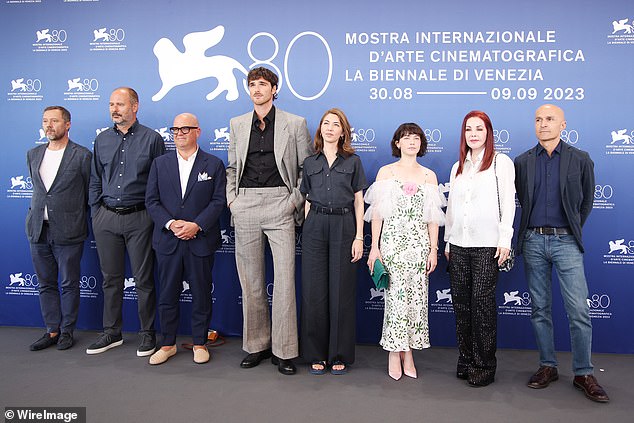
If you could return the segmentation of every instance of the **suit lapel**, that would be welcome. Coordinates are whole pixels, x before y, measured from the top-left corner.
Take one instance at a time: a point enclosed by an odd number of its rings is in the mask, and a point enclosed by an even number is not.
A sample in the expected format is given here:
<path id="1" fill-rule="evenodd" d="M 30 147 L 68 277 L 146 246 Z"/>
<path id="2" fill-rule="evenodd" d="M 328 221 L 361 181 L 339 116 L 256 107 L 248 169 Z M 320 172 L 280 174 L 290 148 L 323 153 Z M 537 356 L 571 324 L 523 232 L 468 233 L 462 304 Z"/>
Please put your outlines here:
<path id="1" fill-rule="evenodd" d="M 240 180 L 242 175 L 242 171 L 244 168 L 244 164 L 246 163 L 249 145 L 251 128 L 251 122 L 253 113 L 247 113 L 239 121 L 239 125 L 236 132 L 237 140 L 235 140 L 236 146 L 236 153 L 238 161 L 241 163 L 240 170 L 240 175 L 238 175 L 238 180 Z"/>
<path id="2" fill-rule="evenodd" d="M 274 153 L 277 166 L 281 176 L 285 181 L 289 178 L 285 177 L 283 163 L 283 157 L 289 141 L 289 135 L 288 122 L 284 113 L 278 109 L 276 110 L 274 140 Z"/>
<path id="3" fill-rule="evenodd" d="M 527 184 L 528 204 L 531 205 L 533 204 L 534 185 L 535 177 L 535 168 L 536 162 L 537 146 L 532 149 L 532 150 L 528 157 L 527 164 Z"/>
<path id="4" fill-rule="evenodd" d="M 170 180 L 172 184 L 174 191 L 178 197 L 178 198 L 182 198 L 182 194 L 181 189 L 179 172 L 178 153 L 177 151 L 174 151 L 174 156 L 169 160 L 172 162 L 170 166 L 167 166 L 167 174 L 168 180 Z"/>
<path id="5" fill-rule="evenodd" d="M 34 161 L 32 165 L 32 174 L 31 176 L 34 186 L 39 186 L 42 191 L 46 192 L 45 187 L 40 175 L 39 170 L 45 154 L 48 145 L 43 145 L 42 148 L 36 149 L 34 153 Z"/>
<path id="6" fill-rule="evenodd" d="M 72 161 L 74 157 L 76 152 L 74 144 L 69 141 L 64 151 L 61 162 L 55 177 L 49 191 L 52 191 L 60 181 L 61 176 Z"/>
<path id="7" fill-rule="evenodd" d="M 207 158 L 203 156 L 201 150 L 199 149 L 190 174 L 189 177 L 185 193 L 183 197 L 183 201 L 185 201 L 192 190 L 194 186 L 194 184 L 198 182 L 198 175 L 204 171 L 206 167 Z M 212 175 L 208 175 L 209 177 Z"/>
<path id="8" fill-rule="evenodd" d="M 566 183 L 570 162 L 570 156 L 569 151 L 570 145 L 566 144 L 560 139 L 560 143 L 562 143 L 560 151 L 561 155 L 560 160 L 560 181 L 559 179 L 560 187 L 560 191 L 563 200 Z"/>

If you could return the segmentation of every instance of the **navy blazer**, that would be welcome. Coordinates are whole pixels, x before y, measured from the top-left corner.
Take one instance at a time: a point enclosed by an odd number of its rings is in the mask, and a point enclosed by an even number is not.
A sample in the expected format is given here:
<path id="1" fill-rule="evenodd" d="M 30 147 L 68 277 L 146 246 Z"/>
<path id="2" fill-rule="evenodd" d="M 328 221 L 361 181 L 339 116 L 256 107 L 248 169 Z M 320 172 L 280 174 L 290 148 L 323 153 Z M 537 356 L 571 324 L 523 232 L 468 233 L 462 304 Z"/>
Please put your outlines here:
<path id="1" fill-rule="evenodd" d="M 88 200 L 88 189 L 90 177 L 90 165 L 92 153 L 88 149 L 69 140 L 62 157 L 61 163 L 50 189 L 47 191 L 40 176 L 39 169 L 43 160 L 48 144 L 41 145 L 32 149 L 27 152 L 27 164 L 33 185 L 33 193 L 25 224 L 27 237 L 30 243 L 36 243 L 41 235 L 44 217 L 44 207 L 47 206 L 49 225 L 49 235 L 57 244 L 68 245 L 82 242 L 87 238 L 88 232 L 87 216 Z"/>
<path id="2" fill-rule="evenodd" d="M 188 242 L 192 253 L 201 257 L 213 254 L 221 243 L 219 219 L 226 204 L 226 174 L 224 165 L 221 160 L 199 148 L 187 185 L 185 195 L 181 196 L 181 188 L 176 150 L 156 158 L 151 165 L 146 192 L 146 207 L 154 223 L 154 228 L 152 244 L 157 253 L 165 255 L 174 253 L 179 242 Z M 179 239 L 164 226 L 170 219 L 179 219 L 197 223 L 202 230 L 195 238 L 185 241 Z"/>
<path id="3" fill-rule="evenodd" d="M 560 189 L 563 208 L 571 230 L 582 252 L 584 251 L 582 240 L 582 227 L 592 210 L 595 186 L 594 171 L 594 165 L 588 153 L 578 149 L 560 140 L 562 144 L 560 166 Z M 518 198 L 522 208 L 517 248 L 518 253 L 521 253 L 525 233 L 527 229 L 533 201 L 537 146 L 518 156 L 514 161 L 516 174 L 515 181 Z"/>

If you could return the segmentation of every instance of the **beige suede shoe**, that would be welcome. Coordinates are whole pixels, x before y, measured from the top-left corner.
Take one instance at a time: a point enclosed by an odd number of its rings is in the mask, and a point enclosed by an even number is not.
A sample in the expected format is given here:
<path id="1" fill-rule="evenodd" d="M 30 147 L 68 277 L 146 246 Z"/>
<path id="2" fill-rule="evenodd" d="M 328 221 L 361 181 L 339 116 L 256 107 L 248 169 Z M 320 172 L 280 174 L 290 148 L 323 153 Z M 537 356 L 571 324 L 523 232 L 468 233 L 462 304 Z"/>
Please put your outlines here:
<path id="1" fill-rule="evenodd" d="M 203 349 L 199 349 L 193 348 L 193 353 L 194 357 L 193 360 L 195 363 L 202 364 L 208 362 L 210 359 L 210 355 L 206 347 Z"/>
<path id="2" fill-rule="evenodd" d="M 158 365 L 163 363 L 167 361 L 171 357 L 175 355 L 177 351 L 176 344 L 169 349 L 165 350 L 161 348 L 152 354 L 149 360 L 149 364 L 154 365 Z"/>

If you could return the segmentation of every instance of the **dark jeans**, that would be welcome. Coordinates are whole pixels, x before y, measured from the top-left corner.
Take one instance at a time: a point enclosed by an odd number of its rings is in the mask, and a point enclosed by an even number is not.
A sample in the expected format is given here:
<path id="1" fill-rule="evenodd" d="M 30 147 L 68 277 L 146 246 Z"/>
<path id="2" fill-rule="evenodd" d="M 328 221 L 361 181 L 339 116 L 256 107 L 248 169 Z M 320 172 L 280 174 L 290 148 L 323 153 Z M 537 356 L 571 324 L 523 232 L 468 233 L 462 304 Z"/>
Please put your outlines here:
<path id="1" fill-rule="evenodd" d="M 50 232 L 47 225 L 44 225 L 38 243 L 31 243 L 30 247 L 33 265 L 39 282 L 39 296 L 42 315 L 48 332 L 66 332 L 72 334 L 77 321 L 80 299 L 80 263 L 83 252 L 83 242 L 69 245 L 57 245 L 49 237 Z M 58 286 L 58 275 L 61 283 Z"/>

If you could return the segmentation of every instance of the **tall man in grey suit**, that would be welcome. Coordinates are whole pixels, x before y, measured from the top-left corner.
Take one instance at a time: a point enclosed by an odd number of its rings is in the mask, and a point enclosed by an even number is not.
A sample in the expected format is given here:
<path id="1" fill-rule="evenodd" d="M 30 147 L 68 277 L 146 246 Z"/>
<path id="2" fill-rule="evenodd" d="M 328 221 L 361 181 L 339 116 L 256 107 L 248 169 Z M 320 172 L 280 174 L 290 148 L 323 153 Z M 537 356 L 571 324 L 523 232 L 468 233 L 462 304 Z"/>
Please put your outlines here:
<path id="1" fill-rule="evenodd" d="M 593 401 L 608 402 L 609 398 L 594 376 L 591 360 L 592 327 L 587 304 L 588 290 L 584 270 L 583 257 L 582 228 L 592 209 L 595 188 L 593 162 L 587 153 L 561 141 L 560 134 L 566 127 L 563 109 L 547 103 L 535 111 L 535 128 L 538 144 L 515 159 L 516 189 L 522 209 L 518 240 L 518 250 L 524 257 L 526 278 L 531 299 L 532 314 L 531 319 L 540 355 L 540 368 L 528 381 L 528 387 L 536 389 L 546 388 L 550 383 L 558 379 L 557 363 L 555 352 L 552 316 L 552 269 L 556 271 L 569 322 L 574 376 L 573 385 Z"/>
<path id="2" fill-rule="evenodd" d="M 119 87 L 112 92 L 109 104 L 110 113 L 114 126 L 100 133 L 95 140 L 88 200 L 92 210 L 92 223 L 103 279 L 104 304 L 103 317 L 103 333 L 86 350 L 86 354 L 99 354 L 122 344 L 122 314 L 126 250 L 129 257 L 138 298 L 138 313 L 140 324 L 140 340 L 136 356 L 150 356 L 155 350 L 155 335 L 154 324 L 156 309 L 154 274 L 154 257 L 151 247 L 153 222 L 145 207 L 146 186 L 152 161 L 166 151 L 162 137 L 155 131 L 139 123 L 137 116 L 139 101 L 136 91 L 128 87 Z"/>
<path id="3" fill-rule="evenodd" d="M 272 356 L 272 362 L 282 374 L 293 374 L 297 371 L 292 361 L 298 354 L 295 284 L 295 224 L 300 225 L 304 217 L 304 198 L 299 190 L 304 159 L 313 152 L 311 138 L 304 118 L 276 109 L 273 105 L 278 86 L 278 76 L 267 68 L 259 67 L 251 70 L 247 77 L 250 95 L 255 110 L 231 119 L 227 174 L 227 201 L 235 228 L 237 269 L 242 289 L 243 317 L 243 348 L 248 354 L 241 362 L 241 368 L 256 367 L 262 360 Z M 265 274 L 265 239 L 269 244 L 273 256 L 274 282 L 271 317 L 269 310 Z"/>
<path id="4" fill-rule="evenodd" d="M 39 296 L 41 309 L 47 332 L 29 347 L 31 351 L 41 350 L 56 344 L 58 350 L 65 350 L 73 346 L 73 333 L 78 315 L 80 299 L 80 264 L 84 243 L 88 233 L 87 220 L 87 204 L 91 154 L 89 150 L 71 141 L 68 135 L 71 125 L 71 112 L 60 106 L 50 106 L 44 110 L 42 125 L 49 143 L 30 149 L 27 154 L 27 163 L 33 186 L 33 194 L 26 222 L 26 233 L 29 241 L 33 265 L 39 281 Z M 58 274 L 62 282 L 58 287 Z"/>

